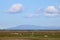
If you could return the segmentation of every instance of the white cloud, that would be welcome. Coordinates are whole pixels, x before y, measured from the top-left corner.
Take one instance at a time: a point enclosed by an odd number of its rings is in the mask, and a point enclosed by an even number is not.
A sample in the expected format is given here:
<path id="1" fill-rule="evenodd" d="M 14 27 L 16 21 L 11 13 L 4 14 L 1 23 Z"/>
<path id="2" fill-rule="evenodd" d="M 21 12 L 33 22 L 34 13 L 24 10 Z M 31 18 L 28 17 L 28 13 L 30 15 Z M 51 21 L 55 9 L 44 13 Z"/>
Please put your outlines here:
<path id="1" fill-rule="evenodd" d="M 57 7 L 60 9 L 60 6 Z"/>
<path id="2" fill-rule="evenodd" d="M 56 7 L 56 6 L 49 6 L 47 8 L 39 8 L 37 9 L 37 13 L 39 13 L 39 14 L 29 14 L 28 17 L 38 17 L 42 15 L 42 16 L 47 16 L 47 17 L 55 17 L 58 16 L 59 17 L 60 16 L 60 6 L 58 6 Z M 42 14 L 40 15 L 40 14 Z"/>
<path id="3" fill-rule="evenodd" d="M 49 6 L 46 8 L 38 8 L 38 11 L 36 14 L 31 14 L 33 13 L 28 14 L 27 17 L 40 17 L 42 15 L 49 17 L 51 17 L 60 16 L 58 8 L 55 6 Z M 38 12 L 41 11 L 41 14 L 39 13 Z M 42 14 L 42 12 L 43 12 L 43 13 Z M 38 13 L 38 14 L 37 15 L 37 13 Z"/>
<path id="4" fill-rule="evenodd" d="M 53 17 L 60 16 L 60 6 L 55 7 L 57 6 L 49 6 L 46 8 L 41 8 L 43 9 L 39 8 L 38 11 L 41 11 L 42 15 L 49 17 Z"/>
<path id="5" fill-rule="evenodd" d="M 26 16 L 27 17 L 39 17 L 41 15 L 39 14 L 33 14 L 31 13 Z"/>
<path id="6" fill-rule="evenodd" d="M 47 13 L 44 15 L 50 17 L 59 16 L 58 14 L 52 14 Z"/>
<path id="7" fill-rule="evenodd" d="M 45 11 L 48 12 L 57 12 L 57 8 L 56 10 L 55 6 L 48 6 Z"/>
<path id="8" fill-rule="evenodd" d="M 60 6 L 58 6 L 58 13 L 60 13 Z"/>
<path id="9" fill-rule="evenodd" d="M 43 15 L 51 17 L 59 16 L 60 15 L 59 12 L 58 8 L 57 8 L 54 6 L 49 6 L 45 9 L 44 13 L 46 14 Z"/>
<path id="10" fill-rule="evenodd" d="M 10 7 L 10 8 L 5 11 L 7 12 L 11 12 L 15 13 L 16 12 L 20 12 L 24 9 L 22 4 L 18 3 L 14 4 Z"/>

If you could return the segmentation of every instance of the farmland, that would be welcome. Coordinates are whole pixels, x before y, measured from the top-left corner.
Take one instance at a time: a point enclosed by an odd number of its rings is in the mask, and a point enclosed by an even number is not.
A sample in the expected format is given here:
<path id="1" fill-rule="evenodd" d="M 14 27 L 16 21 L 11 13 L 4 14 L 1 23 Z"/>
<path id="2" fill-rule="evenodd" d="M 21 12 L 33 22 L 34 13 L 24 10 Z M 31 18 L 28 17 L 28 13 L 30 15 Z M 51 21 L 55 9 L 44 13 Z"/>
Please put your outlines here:
<path id="1" fill-rule="evenodd" d="M 0 40 L 60 40 L 60 30 L 0 30 Z"/>

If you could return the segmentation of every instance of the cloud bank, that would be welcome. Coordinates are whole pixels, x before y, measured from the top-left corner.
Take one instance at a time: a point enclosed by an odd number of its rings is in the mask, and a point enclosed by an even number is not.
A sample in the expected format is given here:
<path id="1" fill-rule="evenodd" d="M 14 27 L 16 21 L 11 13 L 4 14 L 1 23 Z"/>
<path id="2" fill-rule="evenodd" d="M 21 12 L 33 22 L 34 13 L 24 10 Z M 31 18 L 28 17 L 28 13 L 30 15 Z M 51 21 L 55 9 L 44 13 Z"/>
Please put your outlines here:
<path id="1" fill-rule="evenodd" d="M 49 6 L 46 8 L 42 9 L 45 16 L 51 17 L 60 16 L 60 6 L 56 7 L 57 6 Z"/>

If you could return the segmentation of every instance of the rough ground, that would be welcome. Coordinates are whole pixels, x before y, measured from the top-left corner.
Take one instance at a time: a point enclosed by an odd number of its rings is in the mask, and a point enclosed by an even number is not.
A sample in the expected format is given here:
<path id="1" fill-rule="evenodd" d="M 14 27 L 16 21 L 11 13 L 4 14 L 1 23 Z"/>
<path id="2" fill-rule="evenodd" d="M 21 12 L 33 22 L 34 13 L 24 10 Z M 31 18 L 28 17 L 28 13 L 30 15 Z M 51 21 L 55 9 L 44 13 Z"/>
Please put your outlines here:
<path id="1" fill-rule="evenodd" d="M 60 38 L 19 38 L 11 37 L 13 38 L 9 37 L 10 38 L 4 37 L 6 38 L 0 38 L 0 40 L 60 40 Z"/>
<path id="2" fill-rule="evenodd" d="M 0 40 L 60 40 L 60 30 L 0 30 Z"/>

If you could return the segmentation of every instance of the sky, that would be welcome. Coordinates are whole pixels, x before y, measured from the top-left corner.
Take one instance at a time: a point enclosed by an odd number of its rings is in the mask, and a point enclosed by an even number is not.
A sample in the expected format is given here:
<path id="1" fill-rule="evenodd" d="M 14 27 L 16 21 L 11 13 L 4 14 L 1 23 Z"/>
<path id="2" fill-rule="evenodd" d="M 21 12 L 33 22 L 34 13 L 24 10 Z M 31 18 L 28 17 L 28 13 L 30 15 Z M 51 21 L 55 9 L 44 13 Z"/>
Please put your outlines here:
<path id="1" fill-rule="evenodd" d="M 47 27 L 52 26 L 58 26 L 56 27 L 60 26 L 60 0 L 0 0 L 0 29 L 2 29 L 14 27 L 20 25 L 30 25 L 43 26 L 49 26 Z"/>

